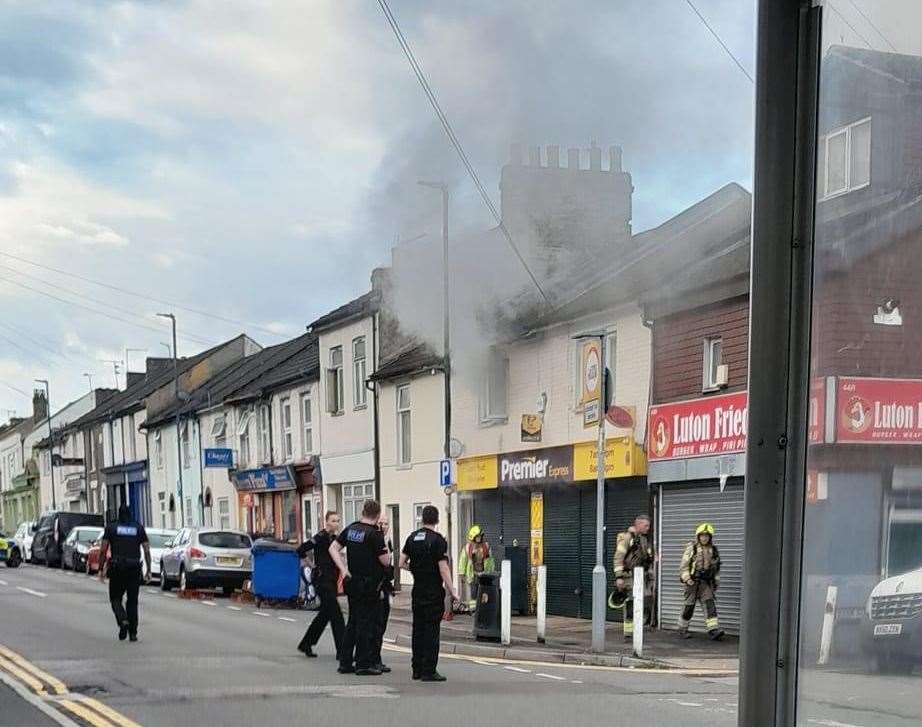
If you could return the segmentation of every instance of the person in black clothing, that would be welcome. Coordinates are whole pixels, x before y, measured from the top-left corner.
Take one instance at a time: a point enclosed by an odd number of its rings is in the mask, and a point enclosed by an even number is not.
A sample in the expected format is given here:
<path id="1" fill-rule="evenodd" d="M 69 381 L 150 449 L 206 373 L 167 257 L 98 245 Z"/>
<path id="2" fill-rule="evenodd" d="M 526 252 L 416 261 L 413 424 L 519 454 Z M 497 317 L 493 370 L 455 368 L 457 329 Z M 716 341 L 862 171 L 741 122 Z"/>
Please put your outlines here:
<path id="1" fill-rule="evenodd" d="M 320 600 L 320 607 L 298 646 L 299 651 L 312 658 L 317 656 L 313 649 L 318 642 L 327 624 L 331 626 L 337 657 L 342 647 L 345 629 L 345 622 L 337 598 L 337 589 L 338 571 L 329 553 L 329 549 L 340 529 L 341 523 L 341 516 L 333 511 L 327 511 L 325 518 L 325 528 L 301 545 L 298 550 L 299 557 L 304 558 L 308 552 L 314 552 L 314 566 L 311 579 Z"/>
<path id="2" fill-rule="evenodd" d="M 429 682 L 442 682 L 447 679 L 437 672 L 440 623 L 444 614 L 446 589 L 454 602 L 459 599 L 453 584 L 448 558 L 448 545 L 444 537 L 435 530 L 439 517 L 437 508 L 430 505 L 422 509 L 422 528 L 410 534 L 403 548 L 400 563 L 401 568 L 409 567 L 414 579 L 412 594 L 412 677 Z"/>
<path id="3" fill-rule="evenodd" d="M 382 655 L 383 641 L 391 609 L 391 598 L 394 592 L 393 574 L 393 544 L 389 536 L 389 523 L 385 516 L 379 519 L 378 527 L 384 538 L 389 563 L 385 570 L 385 577 L 379 597 L 378 609 L 376 621 L 376 632 L 373 653 L 373 660 L 375 667 L 385 673 L 390 673 L 390 667 L 383 663 Z"/>
<path id="4" fill-rule="evenodd" d="M 380 506 L 375 500 L 366 500 L 363 507 L 361 520 L 351 524 L 342 531 L 328 551 L 342 574 L 349 607 L 349 615 L 344 640 L 339 656 L 340 666 L 338 670 L 341 674 L 354 673 L 360 675 L 377 676 L 383 673 L 374 663 L 374 647 L 377 631 L 377 616 L 379 609 L 380 594 L 385 578 L 385 569 L 390 563 L 383 536 L 377 525 L 380 515 Z"/>
<path id="5" fill-rule="evenodd" d="M 143 525 L 133 520 L 129 506 L 122 504 L 119 509 L 117 521 L 109 524 L 105 529 L 100 545 L 100 563 L 99 580 L 104 583 L 107 571 L 109 576 L 109 596 L 112 609 L 119 627 L 118 639 L 123 640 L 129 637 L 132 642 L 137 641 L 138 621 L 138 600 L 141 577 L 141 550 L 143 550 L 146 567 L 145 574 L 149 574 L 151 567 L 151 554 L 147 535 Z M 112 560 L 106 565 L 110 548 Z M 125 597 L 125 604 L 121 601 Z"/>

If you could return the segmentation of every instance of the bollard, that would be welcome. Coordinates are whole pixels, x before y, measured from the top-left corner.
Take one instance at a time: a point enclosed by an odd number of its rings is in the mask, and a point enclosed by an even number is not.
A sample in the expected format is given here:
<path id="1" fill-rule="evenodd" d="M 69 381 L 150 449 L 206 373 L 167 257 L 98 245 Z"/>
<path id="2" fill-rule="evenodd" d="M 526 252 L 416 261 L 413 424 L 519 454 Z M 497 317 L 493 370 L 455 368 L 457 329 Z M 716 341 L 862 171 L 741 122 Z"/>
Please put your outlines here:
<path id="1" fill-rule="evenodd" d="M 821 637 L 818 664 L 822 666 L 828 664 L 830 656 L 834 632 L 835 615 L 837 598 L 837 586 L 829 586 L 827 590 L 827 596 L 821 633 Z"/>
<path id="2" fill-rule="evenodd" d="M 545 565 L 540 565 L 537 569 L 537 643 L 545 643 L 546 625 L 546 582 L 547 570 Z"/>
<path id="3" fill-rule="evenodd" d="M 633 577 L 633 619 L 634 623 L 633 642 L 634 655 L 640 658 L 643 654 L 643 642 L 645 594 L 644 569 L 641 567 L 635 567 Z"/>
<path id="4" fill-rule="evenodd" d="M 502 560 L 501 565 L 500 592 L 501 630 L 501 643 L 508 646 L 511 642 L 511 560 Z"/>

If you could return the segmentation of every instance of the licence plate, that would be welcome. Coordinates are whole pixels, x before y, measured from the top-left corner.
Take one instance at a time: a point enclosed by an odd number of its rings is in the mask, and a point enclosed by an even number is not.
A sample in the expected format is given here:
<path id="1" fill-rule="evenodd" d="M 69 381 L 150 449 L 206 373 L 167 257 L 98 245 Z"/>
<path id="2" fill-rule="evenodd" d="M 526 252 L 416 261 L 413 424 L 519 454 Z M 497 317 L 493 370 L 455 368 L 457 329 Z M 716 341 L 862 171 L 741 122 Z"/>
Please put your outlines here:
<path id="1" fill-rule="evenodd" d="M 220 565 L 236 567 L 240 566 L 242 562 L 242 558 L 226 557 L 217 557 L 216 562 Z"/>
<path id="2" fill-rule="evenodd" d="M 874 626 L 874 636 L 881 636 L 900 635 L 902 631 L 902 624 L 879 624 Z"/>

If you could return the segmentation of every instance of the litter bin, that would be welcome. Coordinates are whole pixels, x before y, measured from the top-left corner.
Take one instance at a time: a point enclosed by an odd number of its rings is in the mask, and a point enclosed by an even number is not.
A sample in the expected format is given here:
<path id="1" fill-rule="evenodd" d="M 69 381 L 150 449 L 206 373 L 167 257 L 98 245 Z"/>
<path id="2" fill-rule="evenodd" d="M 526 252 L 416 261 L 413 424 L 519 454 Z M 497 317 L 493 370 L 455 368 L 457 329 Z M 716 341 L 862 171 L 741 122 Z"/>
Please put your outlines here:
<path id="1" fill-rule="evenodd" d="M 478 640 L 486 640 L 499 641 L 501 637 L 501 609 L 499 584 L 500 576 L 496 573 L 482 573 L 477 578 L 476 584 L 477 596 L 473 622 L 473 636 Z"/>
<path id="2" fill-rule="evenodd" d="M 268 539 L 258 539 L 252 547 L 252 590 L 258 604 L 265 600 L 276 601 L 295 601 L 300 594 L 300 559 L 295 546 Z"/>

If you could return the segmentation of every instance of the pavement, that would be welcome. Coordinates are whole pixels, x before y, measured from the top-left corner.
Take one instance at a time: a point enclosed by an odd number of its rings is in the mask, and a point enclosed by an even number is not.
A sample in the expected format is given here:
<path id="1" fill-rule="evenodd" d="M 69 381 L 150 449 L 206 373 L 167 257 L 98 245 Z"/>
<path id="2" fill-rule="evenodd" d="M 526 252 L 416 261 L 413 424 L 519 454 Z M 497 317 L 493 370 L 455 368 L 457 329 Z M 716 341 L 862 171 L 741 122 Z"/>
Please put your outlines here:
<path id="1" fill-rule="evenodd" d="M 132 727 L 136 725 L 288 725 L 299 722 L 350 724 L 374 720 L 376 727 L 428 725 L 463 726 L 482 720 L 514 727 L 556 724 L 736 725 L 737 677 L 702 674 L 676 669 L 613 668 L 571 663 L 444 653 L 439 668 L 450 680 L 443 684 L 425 684 L 409 680 L 409 652 L 396 641 L 405 624 L 396 608 L 392 643 L 386 644 L 385 658 L 394 672 L 375 679 L 336 674 L 330 633 L 320 642 L 318 659 L 307 660 L 294 649 L 312 613 L 262 608 L 218 596 L 188 601 L 146 586 L 141 595 L 141 638 L 138 643 L 118 642 L 104 585 L 83 575 L 27 566 L 16 570 L 0 569 L 0 674 L 17 685 L 18 692 L 0 690 L 0 713 L 16 724 L 47 724 L 46 712 L 34 710 L 33 700 L 56 715 L 55 724 Z M 800 723 L 852 727 L 918 724 L 922 715 L 917 678 L 810 672 Z"/>

